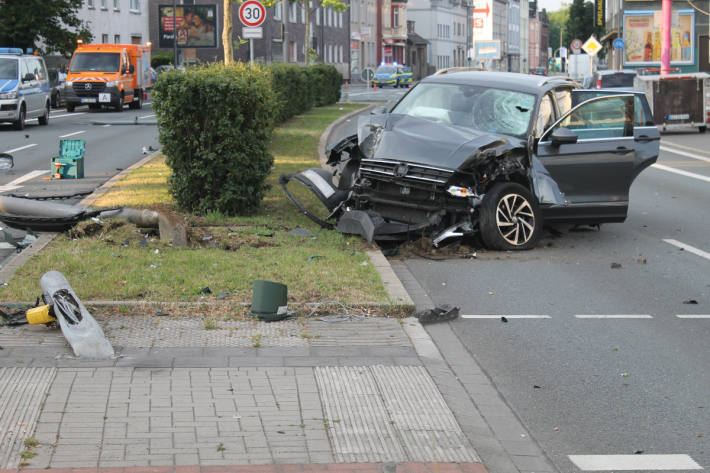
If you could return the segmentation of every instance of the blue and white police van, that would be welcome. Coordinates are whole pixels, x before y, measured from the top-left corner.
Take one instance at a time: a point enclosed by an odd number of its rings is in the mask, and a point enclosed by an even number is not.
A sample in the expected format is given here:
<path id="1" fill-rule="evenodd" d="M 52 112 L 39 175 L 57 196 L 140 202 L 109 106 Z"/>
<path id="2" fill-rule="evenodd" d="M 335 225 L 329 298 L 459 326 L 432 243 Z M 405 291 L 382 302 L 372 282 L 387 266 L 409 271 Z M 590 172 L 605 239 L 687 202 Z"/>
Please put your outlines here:
<path id="1" fill-rule="evenodd" d="M 25 119 L 38 118 L 40 125 L 47 125 L 49 120 L 50 104 L 50 84 L 46 66 L 42 57 L 25 53 L 19 48 L 0 48 L 0 122 L 11 122 L 15 129 L 21 130 L 25 127 Z"/>

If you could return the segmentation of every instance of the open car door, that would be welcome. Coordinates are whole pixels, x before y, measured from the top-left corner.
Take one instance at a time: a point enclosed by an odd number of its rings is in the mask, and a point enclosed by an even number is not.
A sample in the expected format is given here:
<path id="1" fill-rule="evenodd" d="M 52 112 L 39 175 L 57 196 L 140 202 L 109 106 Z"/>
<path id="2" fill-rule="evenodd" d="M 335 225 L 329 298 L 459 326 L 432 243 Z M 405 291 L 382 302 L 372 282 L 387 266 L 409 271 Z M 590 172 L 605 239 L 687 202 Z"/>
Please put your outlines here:
<path id="1" fill-rule="evenodd" d="M 588 223 L 621 222 L 627 217 L 629 191 L 634 175 L 635 142 L 634 137 L 634 99 L 632 95 L 617 95 L 590 99 L 573 108 L 557 120 L 541 137 L 536 147 L 536 155 L 564 194 L 569 204 L 565 206 L 542 207 L 545 220 L 564 221 L 569 218 L 579 223 L 580 218 Z"/>

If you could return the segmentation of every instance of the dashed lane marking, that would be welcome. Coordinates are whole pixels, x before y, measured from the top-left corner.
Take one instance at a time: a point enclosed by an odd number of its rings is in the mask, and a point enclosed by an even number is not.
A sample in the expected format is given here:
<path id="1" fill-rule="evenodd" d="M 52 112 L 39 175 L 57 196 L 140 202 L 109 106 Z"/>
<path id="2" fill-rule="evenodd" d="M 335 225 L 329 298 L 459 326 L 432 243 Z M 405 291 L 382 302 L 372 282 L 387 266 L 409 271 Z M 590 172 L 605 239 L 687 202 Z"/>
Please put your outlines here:
<path id="1" fill-rule="evenodd" d="M 616 471 L 649 470 L 657 471 L 662 470 L 700 470 L 704 469 L 689 456 L 684 454 L 643 454 L 639 455 L 568 455 L 569 459 L 582 471 Z"/>
<path id="2" fill-rule="evenodd" d="M 50 118 L 59 118 L 71 116 L 76 116 L 85 114 L 88 112 L 74 112 L 76 113 L 71 113 L 60 115 L 50 115 Z"/>
<path id="3" fill-rule="evenodd" d="M 574 318 L 583 319 L 650 319 L 654 317 L 644 314 L 577 314 Z"/>
<path id="4" fill-rule="evenodd" d="M 674 239 L 663 239 L 662 241 L 677 247 L 685 251 L 687 251 L 696 255 L 704 258 L 710 260 L 710 253 L 704 251 L 687 244 L 681 242 Z"/>
<path id="5" fill-rule="evenodd" d="M 686 319 L 710 319 L 710 314 L 680 314 L 676 315 L 677 318 Z"/>
<path id="6" fill-rule="evenodd" d="M 157 115 L 154 114 L 150 114 L 152 115 L 148 115 L 139 117 L 139 119 L 142 119 L 154 117 Z"/>
<path id="7" fill-rule="evenodd" d="M 37 144 L 31 144 L 12 149 L 5 151 L 5 153 L 9 154 L 37 146 L 39 145 Z"/>
<path id="8" fill-rule="evenodd" d="M 66 138 L 68 137 L 77 135 L 82 134 L 86 132 L 85 130 L 81 130 L 83 131 L 79 131 L 63 135 L 60 135 L 59 138 Z"/>
<path id="9" fill-rule="evenodd" d="M 552 318 L 548 315 L 533 315 L 529 314 L 515 315 L 509 315 L 501 314 L 497 315 L 491 314 L 485 315 L 462 315 L 459 317 L 466 319 L 501 319 L 501 317 L 505 317 L 507 319 L 549 319 Z"/>
<path id="10" fill-rule="evenodd" d="M 687 152 L 674 149 L 670 147 L 661 145 L 660 150 L 668 152 L 674 154 L 710 163 L 710 158 L 700 156 L 696 154 L 692 154 Z"/>
<path id="11" fill-rule="evenodd" d="M 48 170 L 36 170 L 28 173 L 14 180 L 7 184 L 0 186 L 0 192 L 3 192 L 17 189 L 22 186 L 18 185 L 39 176 L 51 172 Z"/>
<path id="12" fill-rule="evenodd" d="M 710 182 L 710 177 L 678 169 L 656 163 L 650 167 L 664 171 L 669 172 L 688 177 L 704 181 L 706 182 Z"/>

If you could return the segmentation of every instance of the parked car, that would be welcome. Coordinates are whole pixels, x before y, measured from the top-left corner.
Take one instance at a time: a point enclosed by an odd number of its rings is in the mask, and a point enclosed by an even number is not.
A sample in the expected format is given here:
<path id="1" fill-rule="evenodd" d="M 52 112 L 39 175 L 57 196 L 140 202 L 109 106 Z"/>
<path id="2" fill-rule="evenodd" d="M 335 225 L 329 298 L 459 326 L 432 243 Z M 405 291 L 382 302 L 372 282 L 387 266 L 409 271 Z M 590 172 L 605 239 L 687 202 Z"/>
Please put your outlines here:
<path id="1" fill-rule="evenodd" d="M 605 70 L 595 72 L 592 77 L 590 88 L 604 89 L 617 88 L 631 91 L 634 87 L 634 79 L 637 74 L 635 70 Z"/>
<path id="2" fill-rule="evenodd" d="M 62 108 L 65 104 L 64 91 L 67 74 L 61 70 L 51 69 L 48 72 L 50 80 L 50 85 L 51 89 L 50 94 L 50 102 L 52 108 Z"/>
<path id="3" fill-rule="evenodd" d="M 543 221 L 578 224 L 599 224 L 626 220 L 630 187 L 635 177 L 658 158 L 659 141 L 653 141 L 649 153 L 636 153 L 633 93 L 598 96 L 574 105 L 579 84 L 569 79 L 497 72 L 464 72 L 426 77 L 390 109 L 383 108 L 359 119 L 358 132 L 328 148 L 328 164 L 335 167 L 335 173 L 316 168 L 280 177 L 280 183 L 291 200 L 313 220 L 344 233 L 359 234 L 369 240 L 403 240 L 425 234 L 435 246 L 452 237 L 478 236 L 488 248 L 500 250 L 521 250 L 533 248 L 540 237 Z M 330 214 L 327 219 L 317 217 L 295 198 L 287 185 L 293 180 L 309 188 L 324 203 Z"/>
<path id="4" fill-rule="evenodd" d="M 50 87 L 46 65 L 42 57 L 23 53 L 21 48 L 0 48 L 0 122 L 12 122 L 16 130 L 22 130 L 25 126 L 25 120 L 31 118 L 38 118 L 40 125 L 47 125 L 49 121 L 50 103 Z"/>
<path id="5" fill-rule="evenodd" d="M 544 67 L 535 67 L 530 70 L 530 74 L 537 75 L 541 75 L 546 76 L 548 73 L 546 68 Z"/>

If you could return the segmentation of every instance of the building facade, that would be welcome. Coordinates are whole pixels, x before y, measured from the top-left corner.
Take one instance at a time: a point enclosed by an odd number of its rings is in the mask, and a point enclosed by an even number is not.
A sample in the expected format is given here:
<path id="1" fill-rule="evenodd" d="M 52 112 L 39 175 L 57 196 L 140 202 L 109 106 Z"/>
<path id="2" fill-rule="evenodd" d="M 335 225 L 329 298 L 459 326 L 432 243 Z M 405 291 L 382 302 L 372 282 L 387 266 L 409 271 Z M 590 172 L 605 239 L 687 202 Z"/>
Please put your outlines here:
<path id="1" fill-rule="evenodd" d="M 467 0 L 410 0 L 408 8 L 408 18 L 416 23 L 416 33 L 429 42 L 428 49 L 428 62 L 436 69 L 461 66 L 465 66 L 469 64 L 468 52 L 471 46 L 471 34 L 470 21 L 472 4 Z"/>
<path id="2" fill-rule="evenodd" d="M 92 43 L 145 44 L 149 39 L 149 27 L 148 0 L 86 0 L 78 11 L 77 17 L 86 22 L 93 36 Z"/>
<path id="3" fill-rule="evenodd" d="M 350 73 L 353 80 L 361 80 L 361 74 L 363 69 L 368 68 L 375 68 L 377 64 L 377 17 L 378 13 L 376 0 L 351 0 L 350 7 Z"/>

